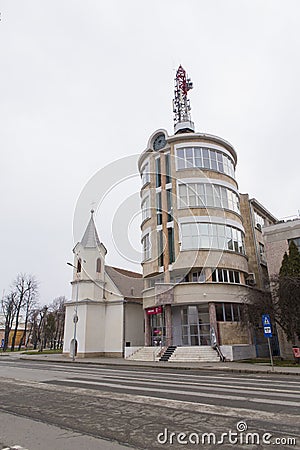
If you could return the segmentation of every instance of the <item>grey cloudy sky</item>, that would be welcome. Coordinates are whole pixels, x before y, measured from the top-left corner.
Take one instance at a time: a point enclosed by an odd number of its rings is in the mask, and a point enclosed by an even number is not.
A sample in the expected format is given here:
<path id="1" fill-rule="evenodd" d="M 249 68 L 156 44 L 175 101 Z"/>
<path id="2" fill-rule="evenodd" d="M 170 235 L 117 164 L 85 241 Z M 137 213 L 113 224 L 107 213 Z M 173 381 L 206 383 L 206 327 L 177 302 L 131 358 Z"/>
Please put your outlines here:
<path id="1" fill-rule="evenodd" d="M 1 109 L 0 114 L 1 140 L 1 291 L 8 290 L 11 281 L 18 272 L 34 273 L 40 282 L 41 301 L 46 304 L 59 295 L 70 295 L 69 282 L 72 274 L 65 262 L 72 259 L 73 237 L 73 217 L 79 195 L 95 173 L 114 161 L 142 151 L 153 131 L 162 127 L 173 133 L 172 101 L 175 72 L 180 62 L 191 77 L 195 87 L 190 94 L 192 117 L 197 131 L 219 135 L 233 144 L 238 154 L 237 178 L 241 192 L 248 192 L 279 218 L 297 214 L 299 207 L 299 153 L 298 134 L 300 119 L 300 51 L 300 4 L 298 0 L 185 0 L 125 0 L 100 1 L 96 0 L 0 0 Z M 140 268 L 121 257 L 114 247 L 111 236 L 111 218 L 116 210 L 123 211 L 116 205 L 132 195 L 140 188 L 139 178 L 134 177 L 115 189 L 115 195 L 97 211 L 96 220 L 100 237 L 108 249 L 107 263 L 123 267 Z M 137 245 L 139 233 L 138 215 L 129 226 L 133 246 Z M 89 218 L 90 205 L 83 208 L 78 227 L 81 235 Z M 97 193 L 93 201 L 97 204 Z"/>

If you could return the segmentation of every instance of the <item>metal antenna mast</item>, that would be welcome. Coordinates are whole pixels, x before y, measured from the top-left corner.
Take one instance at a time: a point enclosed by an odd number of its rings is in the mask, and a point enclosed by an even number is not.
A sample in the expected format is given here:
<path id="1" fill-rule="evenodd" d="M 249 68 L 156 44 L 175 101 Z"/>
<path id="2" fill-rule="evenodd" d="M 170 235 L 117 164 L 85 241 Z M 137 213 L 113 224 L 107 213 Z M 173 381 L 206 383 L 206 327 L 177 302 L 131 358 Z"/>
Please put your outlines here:
<path id="1" fill-rule="evenodd" d="M 175 85 L 173 105 L 174 119 L 174 126 L 175 134 L 179 132 L 194 132 L 194 124 L 191 120 L 190 110 L 191 110 L 189 99 L 187 97 L 187 92 L 193 88 L 193 84 L 187 76 L 185 71 L 181 65 L 180 65 L 177 71 L 175 81 Z"/>

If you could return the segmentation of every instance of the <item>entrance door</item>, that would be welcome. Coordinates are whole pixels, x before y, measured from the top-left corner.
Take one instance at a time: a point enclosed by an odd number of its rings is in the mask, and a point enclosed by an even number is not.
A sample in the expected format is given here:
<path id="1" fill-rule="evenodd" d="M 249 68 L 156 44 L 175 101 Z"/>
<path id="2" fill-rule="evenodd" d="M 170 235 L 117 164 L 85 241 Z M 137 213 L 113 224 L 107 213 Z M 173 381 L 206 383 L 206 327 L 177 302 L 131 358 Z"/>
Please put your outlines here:
<path id="1" fill-rule="evenodd" d="M 209 319 L 208 304 L 201 305 L 189 306 L 182 308 L 182 335 L 183 345 L 189 346 L 210 345 L 210 326 Z"/>

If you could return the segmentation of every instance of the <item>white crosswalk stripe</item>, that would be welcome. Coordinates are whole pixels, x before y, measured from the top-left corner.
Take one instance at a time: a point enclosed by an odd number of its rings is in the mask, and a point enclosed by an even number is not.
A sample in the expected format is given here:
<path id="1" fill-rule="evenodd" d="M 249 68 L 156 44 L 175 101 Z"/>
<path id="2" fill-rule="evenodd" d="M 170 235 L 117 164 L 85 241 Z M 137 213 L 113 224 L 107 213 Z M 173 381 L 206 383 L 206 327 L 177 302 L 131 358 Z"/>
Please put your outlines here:
<path id="1" fill-rule="evenodd" d="M 18 445 L 13 445 L 15 446 L 7 447 L 6 447 L 1 450 L 28 450 L 26 449 L 25 448 Z"/>

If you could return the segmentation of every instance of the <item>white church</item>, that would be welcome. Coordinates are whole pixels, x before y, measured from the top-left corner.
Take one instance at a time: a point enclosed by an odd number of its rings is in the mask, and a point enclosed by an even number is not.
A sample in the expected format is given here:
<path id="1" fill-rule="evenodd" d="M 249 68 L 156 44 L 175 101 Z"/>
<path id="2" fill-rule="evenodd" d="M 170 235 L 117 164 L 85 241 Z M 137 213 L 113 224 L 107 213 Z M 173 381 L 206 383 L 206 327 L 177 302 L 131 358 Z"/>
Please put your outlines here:
<path id="1" fill-rule="evenodd" d="M 90 219 L 81 241 L 73 249 L 74 256 L 72 290 L 72 299 L 65 304 L 66 308 L 63 354 L 80 357 L 93 357 L 97 356 L 116 357 L 124 357 L 126 347 L 144 346 L 144 319 L 142 301 L 143 278 L 141 274 L 126 270 L 105 265 L 105 258 L 107 251 L 104 245 L 100 242 L 95 224 L 92 209 Z"/>

